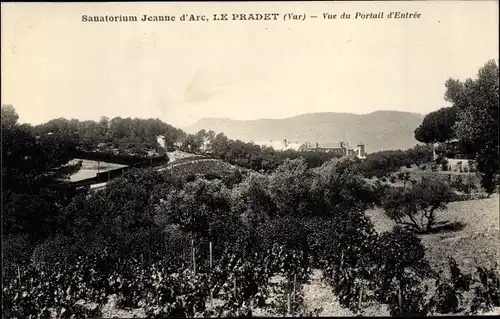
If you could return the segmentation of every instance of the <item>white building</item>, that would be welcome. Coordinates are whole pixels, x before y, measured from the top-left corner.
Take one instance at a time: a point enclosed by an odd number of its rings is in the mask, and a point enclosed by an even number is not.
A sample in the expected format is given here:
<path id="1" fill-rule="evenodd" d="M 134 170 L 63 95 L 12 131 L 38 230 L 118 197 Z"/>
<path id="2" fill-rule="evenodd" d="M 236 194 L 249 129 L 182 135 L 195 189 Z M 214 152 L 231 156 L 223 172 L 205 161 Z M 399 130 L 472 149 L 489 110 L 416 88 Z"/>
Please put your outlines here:
<path id="1" fill-rule="evenodd" d="M 166 149 L 166 143 L 165 136 L 161 135 L 158 135 L 157 137 L 157 141 L 161 148 Z"/>
<path id="2" fill-rule="evenodd" d="M 262 141 L 252 142 L 255 144 L 260 146 L 264 146 L 271 147 L 275 150 L 277 151 L 292 150 L 299 151 L 306 150 L 308 146 L 304 143 L 294 142 L 289 142 L 285 139 L 281 141 L 272 141 L 274 140 L 266 141 Z"/>

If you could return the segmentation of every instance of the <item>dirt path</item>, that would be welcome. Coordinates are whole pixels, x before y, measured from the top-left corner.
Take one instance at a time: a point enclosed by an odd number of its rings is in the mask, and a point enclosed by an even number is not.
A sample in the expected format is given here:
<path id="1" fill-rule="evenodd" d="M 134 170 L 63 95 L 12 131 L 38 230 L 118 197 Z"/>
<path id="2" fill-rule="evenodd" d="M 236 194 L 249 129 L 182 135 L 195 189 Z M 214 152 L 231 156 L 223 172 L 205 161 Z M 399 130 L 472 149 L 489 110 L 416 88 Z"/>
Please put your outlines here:
<path id="1" fill-rule="evenodd" d="M 307 312 L 311 312 L 320 309 L 319 316 L 354 316 L 354 313 L 340 305 L 330 286 L 324 282 L 322 271 L 318 269 L 314 269 L 310 278 L 310 282 L 303 284 L 304 304 Z"/>
<path id="2" fill-rule="evenodd" d="M 323 317 L 327 316 L 330 317 L 356 316 L 357 315 L 350 310 L 339 303 L 338 298 L 333 292 L 331 286 L 324 280 L 322 271 L 318 269 L 314 269 L 310 277 L 310 282 L 303 284 L 304 304 L 306 313 L 318 312 L 318 316 Z M 386 305 L 378 304 L 373 302 L 369 303 L 364 302 L 362 306 L 361 316 L 391 316 Z"/>

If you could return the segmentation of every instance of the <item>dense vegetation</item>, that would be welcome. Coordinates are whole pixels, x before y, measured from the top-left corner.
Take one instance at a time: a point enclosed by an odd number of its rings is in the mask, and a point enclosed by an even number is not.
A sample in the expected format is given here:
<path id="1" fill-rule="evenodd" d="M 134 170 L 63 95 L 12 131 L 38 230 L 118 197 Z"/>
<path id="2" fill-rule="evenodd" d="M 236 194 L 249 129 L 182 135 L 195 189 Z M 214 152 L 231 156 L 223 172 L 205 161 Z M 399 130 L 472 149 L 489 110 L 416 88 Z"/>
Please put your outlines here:
<path id="1" fill-rule="evenodd" d="M 168 171 L 134 170 L 111 182 L 106 189 L 96 193 L 76 195 L 70 203 L 61 209 L 57 221 L 60 231 L 42 241 L 24 261 L 19 260 L 7 267 L 4 285 L 8 287 L 3 312 L 9 317 L 31 317 L 53 308 L 60 313 L 90 316 L 92 312 L 78 302 L 101 304 L 111 295 L 117 295 L 120 306 L 143 307 L 150 316 L 192 316 L 197 313 L 208 315 L 211 296 L 221 302 L 215 312 L 220 315 L 248 315 L 252 305 L 265 304 L 267 281 L 274 274 L 283 273 L 290 283 L 294 277 L 300 282 L 306 279 L 312 266 L 322 268 L 343 305 L 358 311 L 360 295 L 364 302 L 372 299 L 389 304 L 393 314 L 425 314 L 427 310 L 423 291 L 416 289 L 424 279 L 434 276 L 425 260 L 423 247 L 412 232 L 399 228 L 377 235 L 363 210 L 373 204 L 372 191 L 362 180 L 349 161 L 334 160 L 317 169 L 309 169 L 303 160 L 288 160 L 272 174 L 251 173 L 240 182 L 229 186 L 218 180 L 196 179 L 188 183 Z M 211 268 L 208 245 L 211 241 L 213 247 Z"/>
<path id="2" fill-rule="evenodd" d="M 106 117 L 102 117 L 98 122 L 90 120 L 84 121 L 73 119 L 58 118 L 36 126 L 27 128 L 34 136 L 45 137 L 53 134 L 70 138 L 74 140 L 79 150 L 84 151 L 94 151 L 99 150 L 100 153 L 108 153 L 111 155 L 118 155 L 124 158 L 127 156 L 145 156 L 151 151 L 162 152 L 163 150 L 158 147 L 157 136 L 161 135 L 165 136 L 165 142 L 167 147 L 171 149 L 174 144 L 184 139 L 186 135 L 183 131 L 163 122 L 158 119 L 137 119 L 115 117 L 111 120 Z M 1 106 L 7 118 L 11 114 L 15 114 L 15 111 L 11 105 Z"/>
<path id="3" fill-rule="evenodd" d="M 369 178 L 376 177 L 380 178 L 389 175 L 389 173 L 394 172 L 405 166 L 409 168 L 413 165 L 417 165 L 418 166 L 422 164 L 432 162 L 432 150 L 427 146 L 418 145 L 413 148 L 404 151 L 402 150 L 395 150 L 383 151 L 367 154 L 367 158 L 362 161 L 358 161 L 359 169 L 365 177 Z"/>
<path id="4" fill-rule="evenodd" d="M 477 163 L 478 170 L 481 176 L 482 186 L 490 193 L 494 191 L 495 187 L 499 183 L 498 176 L 500 171 L 499 162 L 499 69 L 496 61 L 490 60 L 479 70 L 476 79 L 469 79 L 462 81 L 455 79 L 449 79 L 446 84 L 445 101 L 452 103 L 451 107 L 429 113 L 424 119 L 422 125 L 415 130 L 415 138 L 424 143 L 446 142 L 457 138 L 460 151 L 466 158 L 473 157 Z"/>
<path id="5" fill-rule="evenodd" d="M 387 304 L 392 315 L 404 316 L 465 311 L 472 313 L 500 305 L 500 280 L 496 271 L 480 268 L 473 274 L 463 274 L 452 259 L 449 263 L 449 277 L 430 267 L 425 257 L 425 249 L 416 233 L 433 230 L 436 210 L 444 209 L 453 196 L 447 183 L 431 179 L 408 183 L 399 188 L 367 184 L 364 178 L 386 176 L 404 166 L 419 165 L 430 162 L 432 154 L 427 146 L 418 146 L 406 151 L 387 151 L 370 154 L 366 160 L 331 158 L 330 154 L 289 152 L 280 152 L 205 132 L 180 138 L 180 132 L 155 120 L 102 120 L 100 126 L 95 123 L 61 120 L 35 128 L 17 123 L 17 115 L 12 107 L 2 106 L 2 191 L 3 211 L 2 252 L 3 316 L 10 318 L 35 318 L 55 315 L 60 318 L 101 316 L 103 304 L 115 295 L 120 308 L 142 308 L 148 317 L 185 316 L 249 316 L 255 307 L 272 307 L 277 314 L 301 314 L 300 288 L 314 267 L 321 269 L 342 305 L 358 312 L 366 301 Z M 161 170 L 134 169 L 113 180 L 101 191 L 53 191 L 47 186 L 77 170 L 78 166 L 65 166 L 82 141 L 122 143 L 127 139 L 136 139 L 140 143 L 152 143 L 156 134 L 168 134 L 170 143 L 181 142 L 181 148 L 194 152 L 208 152 L 201 147 L 207 137 L 210 142 L 210 155 L 245 169 L 206 160 Z M 482 136 L 488 136 L 487 128 L 475 127 L 473 132 L 457 125 L 457 134 L 485 144 L 487 151 L 476 149 L 482 179 L 496 169 L 491 146 Z M 386 213 L 400 224 L 389 231 L 378 234 L 364 210 L 375 205 L 382 205 Z M 276 304 L 268 304 L 270 278 L 278 274 L 285 276 L 283 291 Z M 461 84 L 449 85 L 449 95 L 457 104 L 471 96 L 459 94 Z M 459 121 L 469 121 L 476 115 L 473 108 L 458 115 Z M 480 74 L 479 85 L 491 76 L 490 66 Z M 436 291 L 428 291 L 425 284 L 430 278 L 435 280 Z M 295 297 L 288 308 L 283 305 L 290 291 Z M 467 89 L 476 87 L 467 81 Z"/>
<path id="6" fill-rule="evenodd" d="M 287 159 L 291 159 L 304 158 L 309 168 L 319 167 L 326 162 L 334 158 L 338 158 L 338 156 L 332 153 L 313 152 L 289 150 L 281 151 L 277 151 L 270 147 L 260 146 L 253 143 L 230 139 L 222 133 L 217 134 L 212 131 L 201 130 L 195 134 L 188 134 L 181 146 L 181 150 L 198 153 L 207 153 L 217 158 L 239 166 L 257 171 L 262 171 L 269 172 L 274 170 Z"/>
<path id="7" fill-rule="evenodd" d="M 33 129 L 35 134 L 44 135 L 50 133 L 67 135 L 68 136 L 76 135 L 83 140 L 88 140 L 99 143 L 102 142 L 125 144 L 125 143 L 134 144 L 148 143 L 154 146 L 158 135 L 165 135 L 167 145 L 172 145 L 176 142 L 182 139 L 185 134 L 182 130 L 175 128 L 170 125 L 165 123 L 158 119 L 152 119 L 126 118 L 116 117 L 112 119 L 106 117 L 102 117 L 98 122 L 90 120 L 85 121 L 81 121 L 74 119 L 69 120 L 64 118 L 55 119 L 43 124 L 35 126 Z"/>

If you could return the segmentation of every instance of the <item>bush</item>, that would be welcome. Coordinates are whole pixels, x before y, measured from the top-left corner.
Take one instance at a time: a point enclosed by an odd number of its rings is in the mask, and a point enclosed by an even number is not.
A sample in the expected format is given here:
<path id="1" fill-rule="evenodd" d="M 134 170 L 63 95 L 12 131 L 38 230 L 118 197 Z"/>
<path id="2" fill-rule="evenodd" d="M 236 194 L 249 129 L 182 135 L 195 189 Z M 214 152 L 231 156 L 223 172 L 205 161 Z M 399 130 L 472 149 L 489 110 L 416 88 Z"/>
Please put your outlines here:
<path id="1" fill-rule="evenodd" d="M 447 157 L 441 156 L 440 156 L 436 159 L 435 163 L 438 165 L 449 164 L 449 161 L 445 158 Z"/>
<path id="2" fill-rule="evenodd" d="M 435 212 L 446 208 L 446 204 L 452 199 L 453 193 L 447 184 L 442 181 L 434 179 L 425 179 L 409 188 L 395 188 L 389 191 L 383 203 L 383 207 L 386 214 L 398 224 L 407 226 L 415 230 L 420 232 L 425 230 L 430 231 L 435 221 Z"/>
<path id="3" fill-rule="evenodd" d="M 373 249 L 373 260 L 376 266 L 376 271 L 372 278 L 374 291 L 377 300 L 382 303 L 388 303 L 392 316 L 403 315 L 425 315 L 427 311 L 424 299 L 425 291 L 420 288 L 423 279 L 431 276 L 432 272 L 428 263 L 425 259 L 425 249 L 421 242 L 421 240 L 412 233 L 398 226 L 396 226 L 392 231 L 381 234 Z"/>
<path id="4" fill-rule="evenodd" d="M 451 277 L 447 278 L 441 273 L 436 280 L 436 291 L 429 301 L 429 310 L 433 313 L 435 312 L 443 314 L 453 313 L 457 313 L 465 310 L 464 301 L 464 292 L 469 290 L 472 280 L 472 276 L 462 274 L 456 262 L 453 258 L 449 257 L 448 265 L 449 265 Z"/>
<path id="5" fill-rule="evenodd" d="M 488 311 L 492 309 L 492 307 L 500 307 L 500 276 L 495 268 L 489 269 L 477 267 L 477 275 L 479 279 L 476 284 L 474 288 L 474 297 L 470 310 L 471 313 L 476 313 L 479 311 Z"/>
<path id="6" fill-rule="evenodd" d="M 364 177 L 369 178 L 375 176 L 379 178 L 386 176 L 390 173 L 398 170 L 403 166 L 410 168 L 414 165 L 419 165 L 431 161 L 432 157 L 432 152 L 428 146 L 422 146 L 418 145 L 413 148 L 406 150 L 384 151 L 368 154 L 366 159 L 359 164 L 359 168 Z"/>
<path id="7" fill-rule="evenodd" d="M 494 307 L 500 307 L 500 276 L 495 267 L 488 269 L 477 266 L 475 274 L 463 274 L 461 270 L 454 259 L 449 257 L 449 276 L 444 276 L 442 270 L 436 279 L 436 290 L 429 300 L 428 307 L 431 315 L 438 313 L 440 314 L 461 313 L 465 312 L 466 315 L 474 315 L 481 311 L 490 311 Z"/>

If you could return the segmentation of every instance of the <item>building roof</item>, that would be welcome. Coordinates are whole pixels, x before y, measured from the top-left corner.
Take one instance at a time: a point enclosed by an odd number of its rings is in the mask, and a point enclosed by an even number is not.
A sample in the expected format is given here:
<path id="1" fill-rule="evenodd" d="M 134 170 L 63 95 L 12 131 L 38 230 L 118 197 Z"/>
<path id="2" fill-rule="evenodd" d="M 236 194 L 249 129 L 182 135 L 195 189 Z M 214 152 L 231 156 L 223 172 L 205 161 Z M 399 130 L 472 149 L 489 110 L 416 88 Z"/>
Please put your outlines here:
<path id="1" fill-rule="evenodd" d="M 340 143 L 318 143 L 318 147 L 321 148 L 325 148 L 334 149 L 341 148 L 341 147 Z"/>
<path id="2" fill-rule="evenodd" d="M 337 142 L 338 143 L 319 143 L 318 147 L 321 148 L 338 149 L 342 148 L 341 146 L 341 142 Z M 342 142 L 343 143 L 343 147 L 347 149 L 354 149 L 346 142 Z"/>

